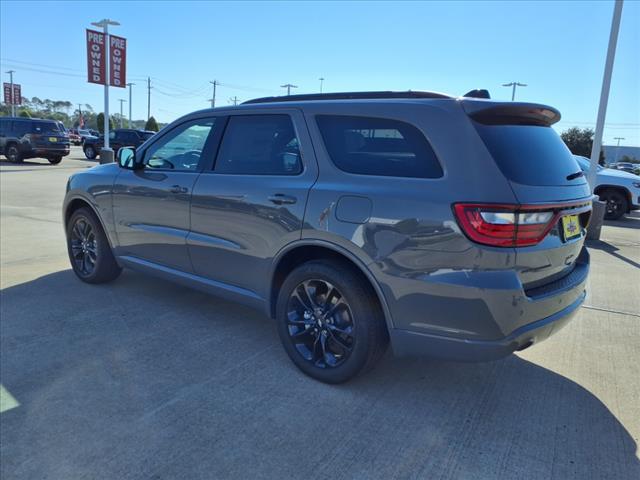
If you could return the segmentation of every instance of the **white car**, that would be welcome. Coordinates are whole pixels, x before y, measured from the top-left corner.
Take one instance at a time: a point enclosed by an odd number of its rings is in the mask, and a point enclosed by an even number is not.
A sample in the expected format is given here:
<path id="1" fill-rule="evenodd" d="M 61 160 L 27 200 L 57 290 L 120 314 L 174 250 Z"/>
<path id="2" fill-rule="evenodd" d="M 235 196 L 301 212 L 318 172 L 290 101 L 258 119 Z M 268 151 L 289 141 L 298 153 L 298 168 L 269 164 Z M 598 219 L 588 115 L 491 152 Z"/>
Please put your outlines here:
<path id="1" fill-rule="evenodd" d="M 605 215 L 605 219 L 612 220 L 618 219 L 633 210 L 640 210 L 640 176 L 620 170 L 605 168 L 598 166 L 594 193 L 599 196 L 601 200 L 607 202 Z M 590 160 L 581 156 L 573 155 L 582 170 L 586 175 L 590 166 Z"/>

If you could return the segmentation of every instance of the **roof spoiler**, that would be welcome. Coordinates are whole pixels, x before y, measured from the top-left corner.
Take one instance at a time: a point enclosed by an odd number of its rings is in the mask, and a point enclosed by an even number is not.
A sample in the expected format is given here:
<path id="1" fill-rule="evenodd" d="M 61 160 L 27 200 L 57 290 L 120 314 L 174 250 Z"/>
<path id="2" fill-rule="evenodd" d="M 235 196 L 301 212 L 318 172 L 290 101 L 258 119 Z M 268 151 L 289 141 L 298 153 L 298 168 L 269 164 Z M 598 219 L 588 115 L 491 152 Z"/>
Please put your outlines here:
<path id="1" fill-rule="evenodd" d="M 470 91 L 463 95 L 463 97 L 470 98 L 474 98 L 489 99 L 491 98 L 488 90 L 486 89 L 475 89 Z"/>
<path id="2" fill-rule="evenodd" d="M 463 102 L 463 107 L 468 115 L 474 120 L 480 123 L 488 125 L 527 125 L 550 126 L 554 124 L 560 120 L 561 116 L 559 111 L 552 107 L 539 104 L 527 103 L 496 103 L 492 105 L 484 103 L 471 101 L 469 102 Z"/>

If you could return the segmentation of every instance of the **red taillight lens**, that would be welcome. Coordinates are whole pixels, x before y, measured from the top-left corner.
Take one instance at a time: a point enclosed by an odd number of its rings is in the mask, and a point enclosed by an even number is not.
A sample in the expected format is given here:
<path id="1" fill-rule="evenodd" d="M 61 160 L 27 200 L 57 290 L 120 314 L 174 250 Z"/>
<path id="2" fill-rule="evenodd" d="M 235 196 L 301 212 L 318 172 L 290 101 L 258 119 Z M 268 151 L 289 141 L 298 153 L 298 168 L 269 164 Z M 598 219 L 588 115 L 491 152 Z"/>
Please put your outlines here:
<path id="1" fill-rule="evenodd" d="M 475 242 L 496 247 L 515 247 L 535 245 L 544 239 L 557 220 L 558 216 L 553 209 L 542 207 L 527 207 L 516 205 L 468 204 L 454 204 L 454 211 L 459 224 L 466 235 Z"/>

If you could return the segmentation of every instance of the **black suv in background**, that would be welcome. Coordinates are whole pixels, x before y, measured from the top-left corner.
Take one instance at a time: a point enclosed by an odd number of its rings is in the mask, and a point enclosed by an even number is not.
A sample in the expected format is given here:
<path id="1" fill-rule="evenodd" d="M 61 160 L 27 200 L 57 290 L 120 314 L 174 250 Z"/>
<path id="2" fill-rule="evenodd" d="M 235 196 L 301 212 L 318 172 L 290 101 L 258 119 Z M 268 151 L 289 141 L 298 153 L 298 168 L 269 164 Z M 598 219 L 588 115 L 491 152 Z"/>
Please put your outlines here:
<path id="1" fill-rule="evenodd" d="M 70 143 L 68 133 L 60 122 L 53 120 L 11 117 L 1 117 L 0 122 L 0 153 L 13 163 L 18 163 L 30 158 L 45 158 L 52 164 L 59 164 L 64 156 L 68 155 L 70 151 Z"/>
<path id="2" fill-rule="evenodd" d="M 109 132 L 110 138 L 110 146 L 116 153 L 122 146 L 130 146 L 136 148 L 146 141 L 149 138 L 155 134 L 155 132 L 142 130 L 130 129 L 116 129 Z M 99 154 L 104 145 L 104 135 L 97 137 L 87 137 L 84 141 L 83 148 L 86 158 L 92 160 L 96 158 Z"/>

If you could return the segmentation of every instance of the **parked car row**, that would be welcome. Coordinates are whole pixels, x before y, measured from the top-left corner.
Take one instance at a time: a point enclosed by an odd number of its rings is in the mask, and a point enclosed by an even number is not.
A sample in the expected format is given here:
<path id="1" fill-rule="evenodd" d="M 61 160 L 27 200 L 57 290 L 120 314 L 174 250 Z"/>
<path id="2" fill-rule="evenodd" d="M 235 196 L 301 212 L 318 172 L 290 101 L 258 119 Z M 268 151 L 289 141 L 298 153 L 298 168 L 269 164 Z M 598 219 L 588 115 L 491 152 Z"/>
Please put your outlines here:
<path id="1" fill-rule="evenodd" d="M 626 162 L 618 162 L 607 165 L 607 168 L 612 169 L 619 170 L 634 174 L 640 177 L 640 164 L 636 163 Z"/>
<path id="2" fill-rule="evenodd" d="M 331 383 L 343 382 L 372 367 L 390 342 L 397 355 L 423 355 L 454 360 L 480 361 L 500 358 L 539 342 L 561 329 L 576 313 L 584 300 L 590 259 L 583 242 L 591 213 L 591 191 L 579 166 L 551 125 L 560 119 L 559 111 L 544 105 L 450 97 L 430 92 L 362 92 L 337 94 L 297 95 L 257 99 L 236 107 L 203 110 L 180 118 L 136 148 L 119 148 L 117 163 L 101 165 L 70 176 L 63 208 L 70 264 L 80 280 L 96 284 L 116 279 L 124 266 L 146 272 L 256 307 L 275 320 L 284 349 L 296 366 L 315 379 Z"/>

